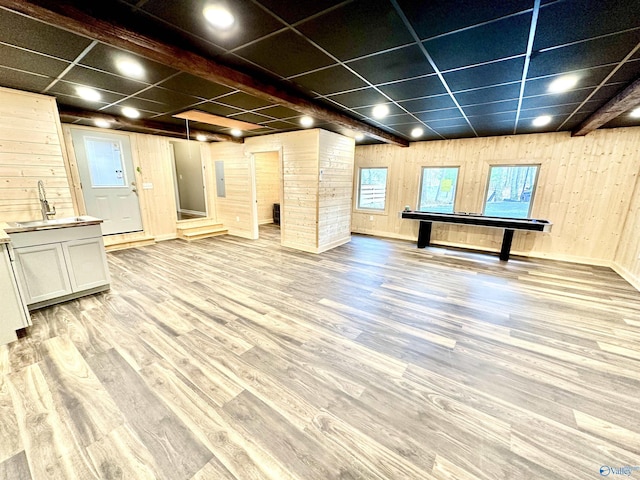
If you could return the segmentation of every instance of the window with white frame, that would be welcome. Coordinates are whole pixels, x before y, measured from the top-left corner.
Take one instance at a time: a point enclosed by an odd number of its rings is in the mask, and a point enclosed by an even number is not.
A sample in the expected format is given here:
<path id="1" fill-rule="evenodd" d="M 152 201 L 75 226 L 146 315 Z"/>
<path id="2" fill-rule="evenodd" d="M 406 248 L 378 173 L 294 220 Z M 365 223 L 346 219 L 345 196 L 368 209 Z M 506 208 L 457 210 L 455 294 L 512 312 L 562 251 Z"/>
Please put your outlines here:
<path id="1" fill-rule="evenodd" d="M 453 213 L 454 209 L 459 167 L 422 167 L 422 171 L 420 189 L 420 195 L 418 201 L 418 210 L 422 211 L 440 213 Z"/>
<path id="2" fill-rule="evenodd" d="M 360 209 L 384 211 L 386 206 L 387 178 L 387 173 L 388 169 L 385 167 L 378 167 L 374 168 L 360 168 L 359 173 L 357 203 L 357 208 Z"/>
<path id="3" fill-rule="evenodd" d="M 495 165 L 490 167 L 489 176 L 483 214 L 487 216 L 513 218 L 530 218 L 531 210 L 539 169 L 539 165 Z"/>

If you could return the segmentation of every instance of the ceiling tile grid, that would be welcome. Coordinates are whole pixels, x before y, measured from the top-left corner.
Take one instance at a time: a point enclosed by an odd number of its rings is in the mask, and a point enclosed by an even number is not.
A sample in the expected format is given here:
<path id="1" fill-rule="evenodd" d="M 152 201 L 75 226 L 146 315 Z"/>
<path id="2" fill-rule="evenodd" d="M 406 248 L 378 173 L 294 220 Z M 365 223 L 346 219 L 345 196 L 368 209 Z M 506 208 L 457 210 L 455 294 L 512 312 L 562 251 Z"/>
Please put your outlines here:
<path id="1" fill-rule="evenodd" d="M 194 0 L 179 2 L 164 0 L 133 1 L 103 0 L 98 14 L 113 7 L 113 18 L 141 31 L 161 34 L 164 41 L 193 46 L 193 50 L 278 86 L 292 89 L 312 101 L 409 140 L 413 129 L 421 126 L 425 139 L 549 131 L 572 128 L 640 76 L 640 0 L 549 0 L 539 4 L 533 0 L 420 2 L 409 0 L 318 0 L 311 2 L 284 0 L 237 0 L 228 4 L 236 20 L 232 28 L 222 31 L 211 26 L 203 17 L 205 2 Z M 2 8 L 0 12 L 0 85 L 57 96 L 61 110 L 78 109 L 120 115 L 124 106 L 136 108 L 142 118 L 179 126 L 171 116 L 190 108 L 262 125 L 252 135 L 299 129 L 302 113 L 282 105 L 147 59 Z M 552 81 L 572 75 L 577 82 L 564 93 L 549 92 Z M 78 87 L 92 87 L 101 98 L 87 101 L 80 96 Z M 625 117 L 608 122 L 607 127 L 638 125 L 640 121 Z M 389 109 L 387 118 L 375 118 L 372 108 L 383 103 Z M 546 115 L 553 118 L 543 128 L 531 125 L 535 118 Z M 135 75 L 120 68 L 126 62 L 137 64 L 141 70 Z M 535 31 L 530 59 L 526 63 L 527 43 L 531 29 Z M 316 125 L 345 133 L 341 127 L 317 119 Z M 225 133 L 229 131 L 202 123 L 199 129 Z"/>

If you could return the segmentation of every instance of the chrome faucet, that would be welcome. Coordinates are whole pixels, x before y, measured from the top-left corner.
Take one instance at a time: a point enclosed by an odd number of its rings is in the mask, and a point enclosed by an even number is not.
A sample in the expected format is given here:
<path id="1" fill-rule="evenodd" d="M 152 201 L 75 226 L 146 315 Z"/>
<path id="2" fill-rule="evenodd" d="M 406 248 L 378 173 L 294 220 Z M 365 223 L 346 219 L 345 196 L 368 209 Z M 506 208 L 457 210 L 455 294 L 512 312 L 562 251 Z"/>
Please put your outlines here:
<path id="1" fill-rule="evenodd" d="M 39 180 L 37 185 L 40 204 L 41 206 L 42 218 L 45 223 L 48 219 L 56 214 L 56 210 L 54 206 L 50 206 L 47 200 L 43 181 Z"/>

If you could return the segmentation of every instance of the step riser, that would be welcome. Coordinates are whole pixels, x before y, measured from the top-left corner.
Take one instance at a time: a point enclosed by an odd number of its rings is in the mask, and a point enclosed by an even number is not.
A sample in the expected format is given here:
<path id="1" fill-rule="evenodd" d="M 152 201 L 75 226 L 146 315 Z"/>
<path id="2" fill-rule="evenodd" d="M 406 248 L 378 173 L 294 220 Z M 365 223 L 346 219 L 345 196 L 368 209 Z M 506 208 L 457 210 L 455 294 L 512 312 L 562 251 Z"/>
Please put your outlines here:
<path id="1" fill-rule="evenodd" d="M 223 231 L 206 233 L 196 235 L 188 236 L 181 236 L 179 237 L 180 239 L 188 241 L 188 242 L 205 238 L 214 237 L 228 234 L 227 230 Z"/>

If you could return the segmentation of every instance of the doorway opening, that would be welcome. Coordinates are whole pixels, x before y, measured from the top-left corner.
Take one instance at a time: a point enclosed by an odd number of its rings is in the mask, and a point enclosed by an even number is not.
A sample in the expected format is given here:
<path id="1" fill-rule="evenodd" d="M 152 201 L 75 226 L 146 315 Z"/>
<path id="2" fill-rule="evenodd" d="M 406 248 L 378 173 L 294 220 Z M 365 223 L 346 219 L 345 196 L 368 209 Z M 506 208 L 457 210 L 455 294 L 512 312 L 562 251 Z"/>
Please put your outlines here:
<path id="1" fill-rule="evenodd" d="M 269 231 L 271 237 L 275 234 L 279 235 L 282 224 L 283 215 L 282 194 L 283 187 L 280 154 L 279 150 L 266 152 L 254 153 L 253 157 L 254 161 L 257 220 L 260 234 L 264 231 Z"/>
<path id="2" fill-rule="evenodd" d="M 208 217 L 205 185 L 201 152 L 199 143 L 188 141 L 170 141 L 170 147 L 174 177 L 174 186 L 178 221 L 192 219 L 204 218 Z"/>

